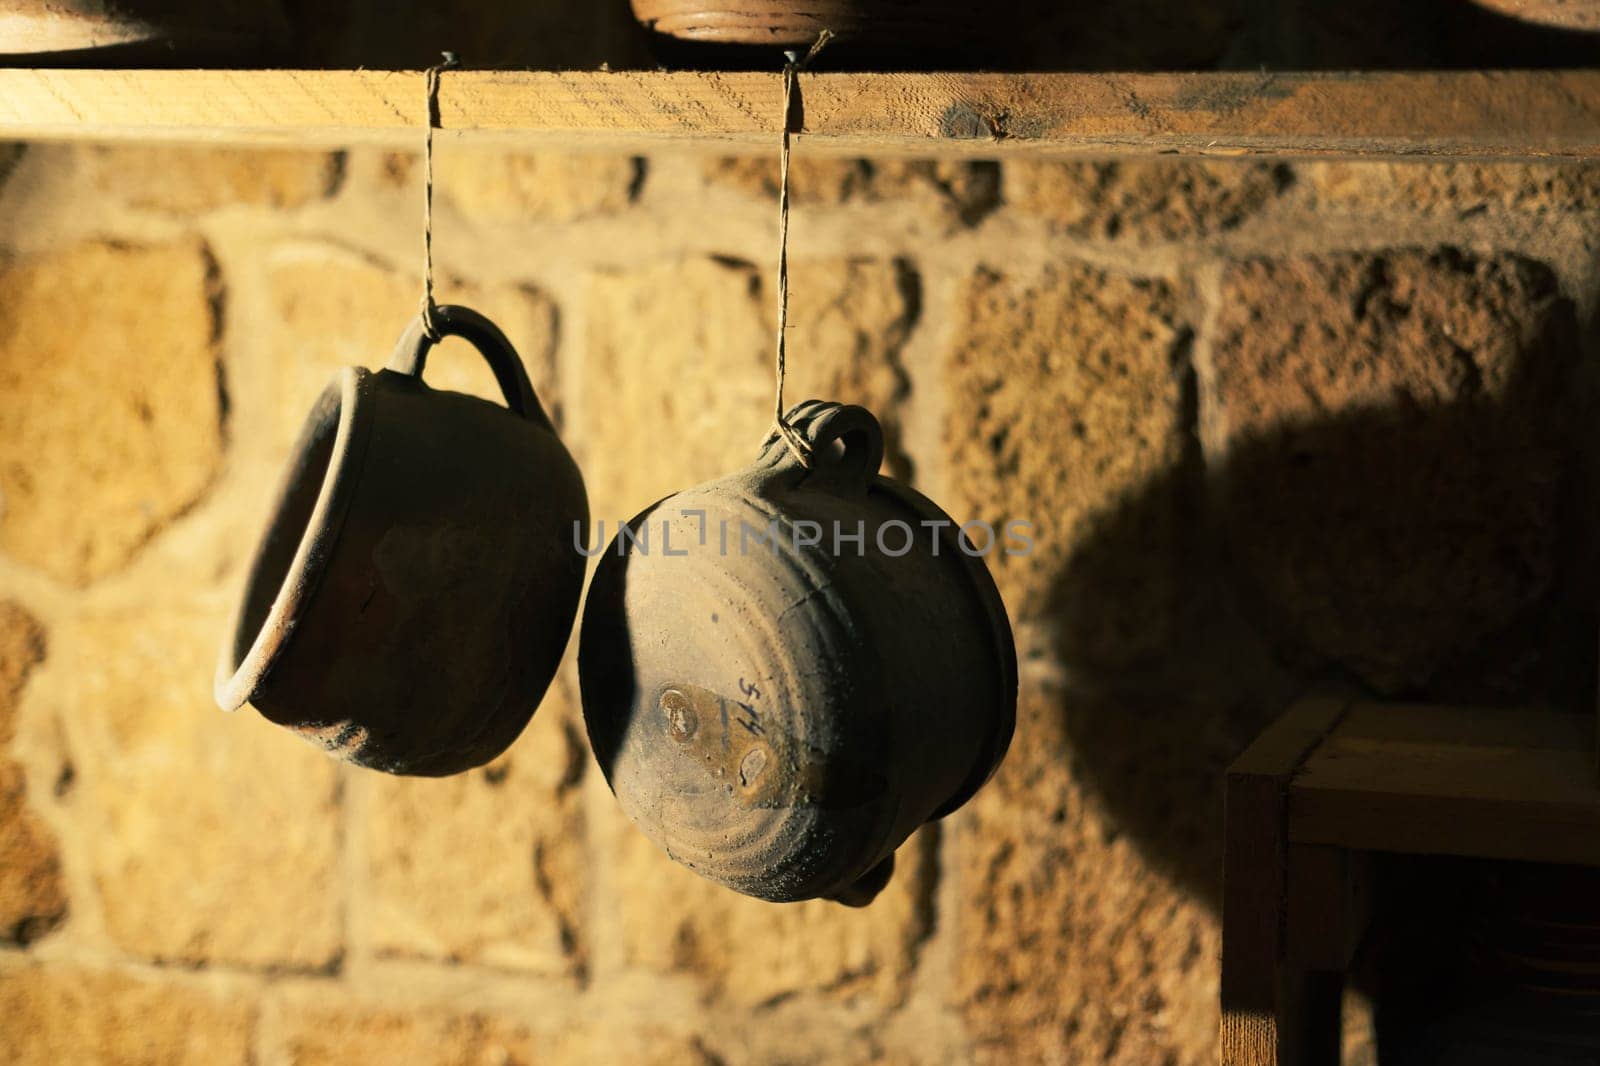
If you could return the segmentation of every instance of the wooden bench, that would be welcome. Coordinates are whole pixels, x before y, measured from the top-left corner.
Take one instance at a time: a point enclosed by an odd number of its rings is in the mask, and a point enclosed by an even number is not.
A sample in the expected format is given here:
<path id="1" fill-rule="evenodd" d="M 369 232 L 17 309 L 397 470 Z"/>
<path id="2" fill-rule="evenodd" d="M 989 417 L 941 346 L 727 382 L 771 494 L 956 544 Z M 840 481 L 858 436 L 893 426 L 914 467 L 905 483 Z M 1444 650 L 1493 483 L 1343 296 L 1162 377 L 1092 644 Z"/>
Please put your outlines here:
<path id="1" fill-rule="evenodd" d="M 1331 1066 L 1339 1061 L 1342 977 L 1368 924 L 1372 896 L 1370 870 L 1373 853 L 1431 854 L 1600 866 L 1600 785 L 1595 772 L 1594 718 L 1571 713 L 1329 701 L 1298 704 L 1270 727 L 1227 771 L 1224 871 L 1221 1052 L 1223 1066 Z"/>

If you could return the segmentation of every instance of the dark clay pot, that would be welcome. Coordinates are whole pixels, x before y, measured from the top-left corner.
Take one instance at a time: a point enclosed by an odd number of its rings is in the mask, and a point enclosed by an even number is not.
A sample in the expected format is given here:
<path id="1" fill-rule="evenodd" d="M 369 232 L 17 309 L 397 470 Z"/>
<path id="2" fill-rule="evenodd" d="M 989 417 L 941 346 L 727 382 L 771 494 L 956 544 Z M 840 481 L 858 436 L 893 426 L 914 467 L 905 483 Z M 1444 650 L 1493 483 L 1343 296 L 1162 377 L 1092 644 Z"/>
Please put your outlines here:
<path id="1" fill-rule="evenodd" d="M 777 902 L 822 897 L 866 903 L 887 881 L 894 851 L 919 825 L 959 808 L 993 772 L 1008 747 L 1015 720 L 1016 662 L 1009 624 L 984 562 L 958 550 L 955 527 L 945 525 L 934 554 L 934 533 L 920 523 L 949 519 L 925 497 L 877 473 L 884 447 L 878 422 L 864 408 L 811 401 L 794 408 L 790 420 L 814 447 L 814 466 L 805 469 L 775 435 L 752 468 L 672 496 L 641 513 L 604 553 L 588 593 L 579 657 L 584 712 L 594 751 L 615 795 L 634 822 L 675 860 L 738 892 Z M 903 533 L 886 529 L 887 552 L 879 543 L 878 530 L 897 521 L 916 531 L 915 544 L 902 551 Z M 860 528 L 863 544 L 845 541 Z"/>
<path id="2" fill-rule="evenodd" d="M 477 398 L 427 387 L 421 376 L 431 343 L 418 320 L 404 333 L 385 371 L 345 368 L 319 399 L 302 432 L 219 665 L 215 697 L 226 711 L 250 702 L 263 714 L 351 762 L 396 774 L 443 775 L 482 765 L 517 738 L 545 693 L 568 641 L 581 589 L 585 561 L 572 547 L 574 525 L 587 526 L 587 502 L 580 474 L 536 398 L 515 348 L 490 321 L 465 307 L 441 307 L 435 315 L 442 332 L 469 340 L 490 363 L 510 410 Z"/>

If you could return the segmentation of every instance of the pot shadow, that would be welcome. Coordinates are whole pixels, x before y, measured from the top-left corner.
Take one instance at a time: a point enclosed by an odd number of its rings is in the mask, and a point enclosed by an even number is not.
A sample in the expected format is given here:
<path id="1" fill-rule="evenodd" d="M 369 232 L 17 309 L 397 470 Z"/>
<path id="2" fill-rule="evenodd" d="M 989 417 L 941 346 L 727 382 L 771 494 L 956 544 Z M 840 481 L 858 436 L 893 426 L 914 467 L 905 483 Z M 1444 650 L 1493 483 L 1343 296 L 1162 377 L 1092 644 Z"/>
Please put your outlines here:
<path id="1" fill-rule="evenodd" d="M 1600 395 L 1581 353 L 1572 304 L 1561 303 L 1544 336 L 1532 338 L 1498 385 L 1467 379 L 1450 403 L 1429 403 L 1398 389 L 1386 405 L 1326 414 L 1235 441 L 1223 461 L 1206 469 L 1196 443 L 1187 462 L 1103 515 L 1049 588 L 1040 617 L 1018 621 L 1023 642 L 1066 666 L 1048 695 L 1030 694 L 1040 736 L 1060 736 L 1057 755 L 1157 869 L 1220 913 L 1223 779 L 1227 765 L 1296 699 L 1318 696 L 1592 710 L 1596 659 L 1594 516 L 1595 449 L 1583 440 L 1583 417 Z M 1130 662 L 1096 663 L 1107 632 L 1136 633 L 1129 618 L 1166 618 L 1165 635 Z M 1175 530 L 1172 552 L 1152 552 L 1163 527 Z M 1034 744 L 1023 716 L 1016 744 Z"/>

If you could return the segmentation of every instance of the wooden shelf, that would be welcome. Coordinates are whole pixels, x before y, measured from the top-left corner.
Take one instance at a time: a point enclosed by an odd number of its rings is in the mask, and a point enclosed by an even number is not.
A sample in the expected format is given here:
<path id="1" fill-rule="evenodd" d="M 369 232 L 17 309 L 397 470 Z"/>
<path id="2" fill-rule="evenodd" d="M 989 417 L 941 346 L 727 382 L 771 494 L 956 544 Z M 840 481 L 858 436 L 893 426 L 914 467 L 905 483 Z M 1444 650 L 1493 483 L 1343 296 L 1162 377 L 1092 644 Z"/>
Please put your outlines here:
<path id="1" fill-rule="evenodd" d="M 1600 866 L 1600 779 L 1596 775 L 1594 716 L 1551 712 L 1322 701 L 1299 704 L 1266 730 L 1228 770 L 1224 862 L 1221 1061 L 1224 1066 L 1338 1062 L 1340 977 L 1367 927 L 1372 901 L 1370 858 L 1373 853 L 1423 854 Z"/>
<path id="2" fill-rule="evenodd" d="M 1590 716 L 1555 712 L 1466 709 L 1425 706 L 1357 704 L 1348 708 L 1333 728 L 1307 753 L 1289 788 L 1288 835 L 1292 843 L 1326 845 L 1358 850 L 1600 865 L 1600 779 L 1595 768 L 1594 720 Z"/>
<path id="3" fill-rule="evenodd" d="M 1141 74 L 824 73 L 803 79 L 804 130 L 797 147 L 843 153 L 985 157 L 1024 154 L 1567 159 L 1600 159 L 1600 70 L 1328 74 L 1211 73 Z M 251 143 L 415 145 L 423 112 L 423 80 L 418 72 L 377 71 L 0 69 L 0 139 L 130 139 Z M 446 73 L 439 98 L 444 133 L 503 139 L 528 148 L 771 150 L 781 103 L 780 76 L 766 73 L 532 72 L 483 71 Z"/>

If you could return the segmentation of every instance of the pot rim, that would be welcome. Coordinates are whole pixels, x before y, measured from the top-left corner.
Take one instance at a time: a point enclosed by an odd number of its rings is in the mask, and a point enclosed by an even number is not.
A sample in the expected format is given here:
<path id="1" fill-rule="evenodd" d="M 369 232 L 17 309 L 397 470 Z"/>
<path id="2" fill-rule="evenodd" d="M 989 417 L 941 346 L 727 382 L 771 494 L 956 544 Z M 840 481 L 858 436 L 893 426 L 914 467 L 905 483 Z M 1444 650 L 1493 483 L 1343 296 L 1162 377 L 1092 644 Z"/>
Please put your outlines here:
<path id="1" fill-rule="evenodd" d="M 267 613 L 243 657 L 236 656 L 254 590 L 261 579 L 270 537 L 264 533 L 257 545 L 223 645 L 214 681 L 214 697 L 223 711 L 234 712 L 253 699 L 276 664 L 287 651 L 294 632 L 323 577 L 356 490 L 374 417 L 375 375 L 363 367 L 346 367 L 330 382 L 316 402 L 319 407 L 326 397 L 338 389 L 338 422 L 316 501 Z M 268 530 L 276 523 L 286 504 L 294 472 L 292 467 L 279 486 Z M 307 447 L 304 429 L 295 453 Z"/>

